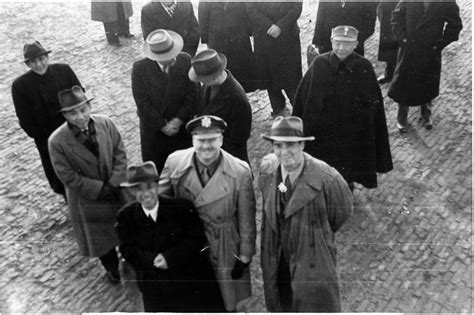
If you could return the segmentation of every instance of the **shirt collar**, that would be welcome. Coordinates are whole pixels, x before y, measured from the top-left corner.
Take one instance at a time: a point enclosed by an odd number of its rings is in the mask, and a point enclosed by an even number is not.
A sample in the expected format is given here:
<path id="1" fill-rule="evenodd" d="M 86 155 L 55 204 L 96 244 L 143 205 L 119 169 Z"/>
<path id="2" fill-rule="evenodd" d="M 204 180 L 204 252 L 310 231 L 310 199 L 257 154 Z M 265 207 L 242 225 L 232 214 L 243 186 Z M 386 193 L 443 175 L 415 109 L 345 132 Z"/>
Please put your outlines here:
<path id="1" fill-rule="evenodd" d="M 194 156 L 194 157 L 198 171 L 200 174 L 207 168 L 211 176 L 214 174 L 222 159 L 222 152 L 220 152 L 218 158 L 213 162 L 209 165 L 205 165 L 201 162 L 199 160 L 196 155 L 195 153 Z"/>
<path id="2" fill-rule="evenodd" d="M 330 67 L 333 72 L 337 72 L 338 69 L 341 64 L 344 64 L 349 71 L 352 72 L 354 65 L 354 53 L 353 53 L 347 57 L 342 61 L 338 58 L 334 52 L 331 52 L 330 55 L 329 59 L 330 63 Z"/>
<path id="3" fill-rule="evenodd" d="M 285 181 L 287 175 L 289 175 L 292 186 L 296 181 L 296 180 L 301 173 L 304 165 L 304 159 L 300 164 L 297 169 L 292 172 L 289 172 L 286 170 L 281 166 L 280 169 L 281 169 L 282 181 Z"/>
<path id="4" fill-rule="evenodd" d="M 80 129 L 76 126 L 68 122 L 67 123 L 67 124 L 69 128 L 72 132 L 74 136 L 76 136 L 80 134 L 83 130 Z M 88 123 L 88 125 L 86 129 L 90 131 L 91 136 L 94 132 L 95 134 L 95 128 L 93 118 L 91 117 Z"/>
<path id="5" fill-rule="evenodd" d="M 150 210 L 145 209 L 142 205 L 141 207 L 143 211 L 146 216 L 150 216 L 150 214 L 155 222 L 156 222 L 157 218 L 159 202 L 157 202 L 157 204 Z"/>

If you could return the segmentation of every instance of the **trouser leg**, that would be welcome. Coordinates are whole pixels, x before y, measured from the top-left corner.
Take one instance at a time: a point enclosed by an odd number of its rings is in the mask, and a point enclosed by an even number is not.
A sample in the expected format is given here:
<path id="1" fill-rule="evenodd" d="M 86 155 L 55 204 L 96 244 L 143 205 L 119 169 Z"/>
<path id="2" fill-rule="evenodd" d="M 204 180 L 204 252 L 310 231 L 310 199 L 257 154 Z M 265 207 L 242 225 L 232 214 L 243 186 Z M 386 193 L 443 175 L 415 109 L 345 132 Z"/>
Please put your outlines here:
<path id="1" fill-rule="evenodd" d="M 100 260 L 102 264 L 107 271 L 112 271 L 117 270 L 119 265 L 119 260 L 114 246 L 112 249 L 108 251 L 105 255 L 99 257 Z"/>
<path id="2" fill-rule="evenodd" d="M 292 306 L 293 294 L 291 286 L 291 277 L 288 264 L 285 259 L 283 255 L 281 255 L 277 275 L 277 283 L 279 295 L 280 304 L 282 308 L 281 311 L 284 312 L 292 312 Z"/>
<path id="3" fill-rule="evenodd" d="M 432 105 L 431 102 L 429 102 L 421 104 L 421 116 L 425 122 L 430 120 L 432 112 L 431 109 L 432 109 Z"/>
<path id="4" fill-rule="evenodd" d="M 117 6 L 118 26 L 118 34 L 127 36 L 130 35 L 129 26 L 129 19 L 125 17 L 124 9 L 123 7 L 123 3 L 118 1 Z"/>
<path id="5" fill-rule="evenodd" d="M 37 149 L 38 149 L 43 168 L 49 184 L 55 193 L 65 195 L 65 190 L 64 186 L 60 180 L 57 176 L 55 172 L 51 162 L 47 145 L 47 140 L 38 139 L 34 139 Z"/>
<path id="6" fill-rule="evenodd" d="M 398 106 L 397 120 L 400 125 L 404 127 L 407 125 L 407 120 L 409 108 L 408 105 L 401 103 L 399 103 Z"/>
<path id="7" fill-rule="evenodd" d="M 293 106 L 296 93 L 296 89 L 284 89 L 287 96 L 289 100 L 291 105 Z"/>
<path id="8" fill-rule="evenodd" d="M 286 104 L 286 101 L 281 89 L 275 88 L 268 88 L 267 91 L 270 101 L 273 112 L 276 113 L 284 109 Z"/>
<path id="9" fill-rule="evenodd" d="M 118 22 L 104 22 L 104 28 L 107 40 L 110 43 L 115 44 L 119 43 L 118 32 Z"/>
<path id="10" fill-rule="evenodd" d="M 393 77 L 394 72 L 396 64 L 396 60 L 395 62 L 388 61 L 386 64 L 385 71 L 385 77 L 391 80 Z"/>

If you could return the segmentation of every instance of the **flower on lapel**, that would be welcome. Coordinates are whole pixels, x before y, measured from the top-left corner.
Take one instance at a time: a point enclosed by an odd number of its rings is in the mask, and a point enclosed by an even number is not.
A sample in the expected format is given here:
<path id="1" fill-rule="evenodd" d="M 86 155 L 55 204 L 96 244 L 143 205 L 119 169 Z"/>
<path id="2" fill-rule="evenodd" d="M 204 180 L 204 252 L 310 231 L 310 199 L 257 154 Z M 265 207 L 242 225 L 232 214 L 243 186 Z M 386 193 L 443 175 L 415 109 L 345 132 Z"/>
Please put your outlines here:
<path id="1" fill-rule="evenodd" d="M 210 118 L 208 117 L 203 117 L 201 121 L 201 123 L 202 127 L 207 128 L 209 128 L 211 126 L 211 122 L 212 123 Z"/>
<path id="2" fill-rule="evenodd" d="M 286 186 L 282 181 L 278 186 L 278 189 L 281 190 L 279 191 L 283 193 L 287 192 L 288 188 Z"/>

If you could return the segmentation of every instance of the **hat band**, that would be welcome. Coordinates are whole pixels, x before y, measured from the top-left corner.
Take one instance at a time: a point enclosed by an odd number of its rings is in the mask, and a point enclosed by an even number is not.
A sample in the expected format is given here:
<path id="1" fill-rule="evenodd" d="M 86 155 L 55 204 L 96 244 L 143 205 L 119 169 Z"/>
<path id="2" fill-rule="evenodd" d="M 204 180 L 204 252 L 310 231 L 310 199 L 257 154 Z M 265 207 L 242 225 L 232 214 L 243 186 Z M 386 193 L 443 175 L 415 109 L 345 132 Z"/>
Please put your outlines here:
<path id="1" fill-rule="evenodd" d="M 174 46 L 174 41 L 172 41 L 170 46 L 164 49 L 158 50 L 154 49 L 150 44 L 150 50 L 154 53 L 161 54 L 166 53 L 172 50 Z"/>
<path id="2" fill-rule="evenodd" d="M 284 128 L 276 128 L 272 130 L 271 131 L 271 135 L 269 136 L 288 137 L 304 137 L 303 131 L 292 128 L 288 128 L 282 127 Z"/>
<path id="3" fill-rule="evenodd" d="M 146 174 L 142 174 L 144 175 L 134 176 L 134 177 L 129 179 L 129 183 L 132 184 L 138 184 L 143 182 L 156 181 L 158 180 L 157 175 Z"/>

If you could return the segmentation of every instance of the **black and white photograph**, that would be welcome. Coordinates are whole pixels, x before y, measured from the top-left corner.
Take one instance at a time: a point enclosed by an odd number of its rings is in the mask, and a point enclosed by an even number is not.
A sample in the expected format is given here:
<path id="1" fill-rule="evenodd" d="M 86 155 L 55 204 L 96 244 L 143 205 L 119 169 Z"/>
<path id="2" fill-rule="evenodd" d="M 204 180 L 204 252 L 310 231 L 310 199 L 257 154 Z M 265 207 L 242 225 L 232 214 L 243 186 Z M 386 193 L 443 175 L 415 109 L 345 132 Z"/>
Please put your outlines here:
<path id="1" fill-rule="evenodd" d="M 473 313 L 472 118 L 472 3 L 468 0 L 293 0 L 287 1 L 161 0 L 67 0 L 44 1 L 0 1 L 0 39 L 3 49 L 0 65 L 0 240 L 0 313 L 285 313 Z"/>

